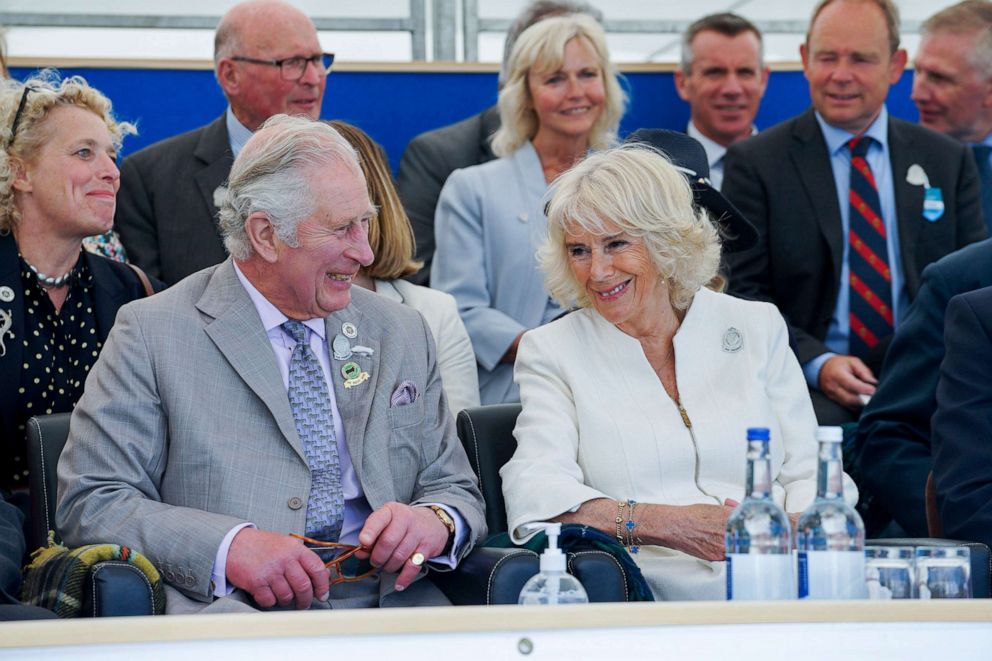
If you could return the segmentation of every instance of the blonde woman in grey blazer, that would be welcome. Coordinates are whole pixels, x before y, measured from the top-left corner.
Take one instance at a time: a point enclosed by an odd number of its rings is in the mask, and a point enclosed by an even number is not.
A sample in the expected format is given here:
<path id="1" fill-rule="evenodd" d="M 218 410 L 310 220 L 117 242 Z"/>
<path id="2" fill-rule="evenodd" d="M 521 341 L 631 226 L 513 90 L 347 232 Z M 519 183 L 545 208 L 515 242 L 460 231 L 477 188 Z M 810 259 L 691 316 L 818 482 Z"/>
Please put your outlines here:
<path id="1" fill-rule="evenodd" d="M 592 150 L 612 145 L 626 103 L 599 24 L 588 15 L 576 14 L 545 19 L 522 32 L 510 55 L 506 80 L 499 97 L 501 127 L 493 139 L 493 152 L 502 158 L 452 173 L 441 192 L 436 213 L 436 251 L 431 273 L 431 285 L 453 295 L 475 348 L 482 404 L 516 401 L 520 398 L 511 376 L 518 342 L 524 332 L 558 316 L 562 310 L 548 296 L 533 255 L 547 233 L 542 201 L 550 182 Z"/>

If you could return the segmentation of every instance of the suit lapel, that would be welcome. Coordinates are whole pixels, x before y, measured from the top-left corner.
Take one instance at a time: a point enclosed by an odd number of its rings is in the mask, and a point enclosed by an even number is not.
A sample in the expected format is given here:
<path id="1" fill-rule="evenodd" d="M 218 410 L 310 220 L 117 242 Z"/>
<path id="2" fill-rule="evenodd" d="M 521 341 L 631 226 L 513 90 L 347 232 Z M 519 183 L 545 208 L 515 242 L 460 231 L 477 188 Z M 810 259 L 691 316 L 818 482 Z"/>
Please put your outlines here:
<path id="1" fill-rule="evenodd" d="M 4 355 L 0 357 L 0 373 L 3 377 L 0 381 L 0 418 L 3 422 L 2 429 L 14 429 L 13 421 L 17 400 L 17 391 L 20 385 L 20 379 L 25 329 L 24 322 L 24 297 L 16 245 L 13 235 L 0 235 L 0 286 L 8 288 L 13 295 L 13 301 L 0 301 L 0 309 L 10 314 L 11 327 L 1 338 L 4 344 Z"/>
<path id="2" fill-rule="evenodd" d="M 330 315 L 325 322 L 326 337 L 330 347 L 336 335 L 344 335 L 343 327 L 350 323 L 356 331 L 355 337 L 349 339 L 351 347 L 365 347 L 373 350 L 371 355 L 356 353 L 344 360 L 335 359 L 331 349 L 331 374 L 337 406 L 345 429 L 346 442 L 353 465 L 360 480 L 368 473 L 363 467 L 364 455 L 363 448 L 373 397 L 376 391 L 380 374 L 380 338 L 384 330 L 372 319 L 365 316 L 352 302 L 349 306 Z M 347 380 L 342 373 L 344 366 L 351 363 L 356 364 L 362 373 L 367 373 L 369 378 L 360 382 Z M 368 492 L 368 486 L 363 482 L 362 486 L 368 500 L 372 503 L 373 499 Z"/>
<path id="3" fill-rule="evenodd" d="M 888 142 L 894 189 L 902 266 L 906 286 L 910 296 L 914 297 L 919 287 L 919 279 L 917 275 L 921 269 L 917 268 L 916 246 L 923 220 L 922 213 L 923 207 L 924 187 L 912 185 L 906 181 L 906 175 L 913 161 L 911 144 L 897 123 L 890 118 L 888 125 Z"/>
<path id="4" fill-rule="evenodd" d="M 124 284 L 112 270 L 110 266 L 97 256 L 84 251 L 84 257 L 97 285 L 93 288 L 94 310 L 97 324 L 97 328 L 101 341 L 105 340 L 115 320 L 117 312 L 121 306 L 129 300 L 128 293 Z"/>
<path id="5" fill-rule="evenodd" d="M 214 197 L 216 189 L 226 182 L 234 159 L 230 147 L 226 124 L 226 113 L 210 124 L 202 134 L 193 155 L 203 164 L 203 168 L 196 172 L 193 177 L 202 198 L 216 226 L 218 210 Z M 220 233 L 218 228 L 218 238 Z"/>
<path id="6" fill-rule="evenodd" d="M 253 303 L 234 272 L 233 262 L 229 259 L 216 268 L 196 308 L 214 319 L 206 324 L 205 331 L 226 359 L 251 390 L 258 396 L 273 415 L 281 432 L 303 461 L 306 462 L 284 385 L 275 360 L 270 342 Z"/>
<path id="7" fill-rule="evenodd" d="M 792 165 L 798 173 L 823 237 L 829 247 L 834 273 L 830 280 L 836 287 L 840 280 L 841 264 L 843 253 L 843 242 L 841 218 L 829 153 L 813 111 L 808 110 L 796 120 L 793 134 L 796 139 L 791 150 Z"/>

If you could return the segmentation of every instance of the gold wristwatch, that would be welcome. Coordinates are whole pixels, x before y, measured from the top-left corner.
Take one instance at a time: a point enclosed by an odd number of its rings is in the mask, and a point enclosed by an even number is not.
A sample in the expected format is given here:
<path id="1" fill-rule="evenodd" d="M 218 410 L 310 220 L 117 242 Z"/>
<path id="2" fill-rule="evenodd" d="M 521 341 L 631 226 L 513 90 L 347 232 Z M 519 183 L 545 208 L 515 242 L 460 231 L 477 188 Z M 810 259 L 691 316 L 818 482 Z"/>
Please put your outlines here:
<path id="1" fill-rule="evenodd" d="M 449 532 L 448 541 L 444 548 L 445 554 L 449 551 L 454 539 L 455 531 L 456 527 L 454 521 L 445 509 L 437 505 L 430 505 L 429 507 L 440 520 L 445 525 Z"/>

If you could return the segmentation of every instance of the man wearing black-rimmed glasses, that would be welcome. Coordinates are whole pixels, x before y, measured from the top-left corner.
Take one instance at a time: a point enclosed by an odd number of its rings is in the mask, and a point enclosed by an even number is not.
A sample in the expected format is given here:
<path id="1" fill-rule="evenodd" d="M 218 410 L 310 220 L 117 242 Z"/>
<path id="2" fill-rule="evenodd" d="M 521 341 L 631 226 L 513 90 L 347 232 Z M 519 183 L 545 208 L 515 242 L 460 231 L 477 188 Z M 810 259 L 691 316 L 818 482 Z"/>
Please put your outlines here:
<path id="1" fill-rule="evenodd" d="M 334 56 L 322 51 L 313 22 L 299 10 L 279 0 L 256 0 L 235 5 L 220 19 L 215 36 L 215 75 L 230 105 L 222 116 L 204 127 L 158 142 L 125 159 L 121 168 L 121 182 L 115 224 L 131 261 L 170 285 L 203 268 L 223 261 L 226 255 L 216 222 L 217 212 L 226 190 L 224 186 L 233 160 L 252 133 L 269 117 L 281 113 L 319 118 L 327 75 Z"/>

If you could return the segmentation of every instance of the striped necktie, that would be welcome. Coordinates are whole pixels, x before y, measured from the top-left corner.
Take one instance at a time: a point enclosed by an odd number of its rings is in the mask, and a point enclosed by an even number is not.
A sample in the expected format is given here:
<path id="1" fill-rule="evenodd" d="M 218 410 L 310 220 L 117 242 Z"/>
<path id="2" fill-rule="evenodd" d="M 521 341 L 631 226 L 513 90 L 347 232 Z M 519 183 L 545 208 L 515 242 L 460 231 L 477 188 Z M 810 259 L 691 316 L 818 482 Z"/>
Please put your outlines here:
<path id="1" fill-rule="evenodd" d="M 850 354 L 863 358 L 880 342 L 892 334 L 894 327 L 891 276 L 886 239 L 886 230 L 882 215 L 875 179 L 865 157 L 873 139 L 866 137 L 852 139 L 847 143 L 851 153 L 849 201 L 850 206 L 849 251 L 849 296 Z"/>
<path id="2" fill-rule="evenodd" d="M 335 434 L 329 389 L 322 369 L 307 340 L 308 328 L 297 320 L 287 320 L 281 327 L 295 342 L 290 361 L 288 395 L 296 427 L 311 473 L 311 488 L 308 501 L 306 520 L 306 535 L 324 541 L 338 541 L 343 524 L 344 505 L 339 454 Z"/>

